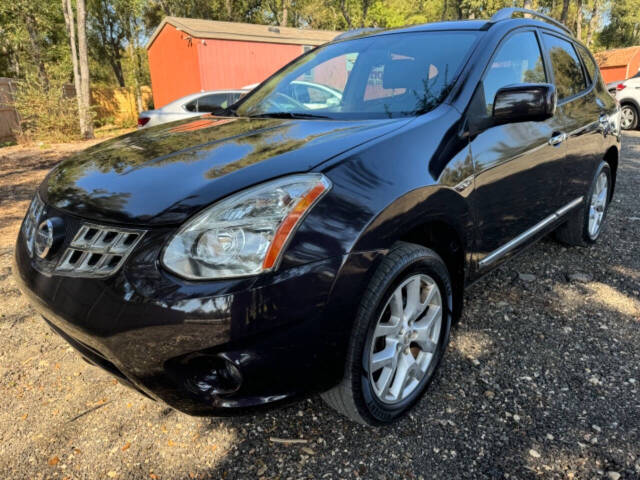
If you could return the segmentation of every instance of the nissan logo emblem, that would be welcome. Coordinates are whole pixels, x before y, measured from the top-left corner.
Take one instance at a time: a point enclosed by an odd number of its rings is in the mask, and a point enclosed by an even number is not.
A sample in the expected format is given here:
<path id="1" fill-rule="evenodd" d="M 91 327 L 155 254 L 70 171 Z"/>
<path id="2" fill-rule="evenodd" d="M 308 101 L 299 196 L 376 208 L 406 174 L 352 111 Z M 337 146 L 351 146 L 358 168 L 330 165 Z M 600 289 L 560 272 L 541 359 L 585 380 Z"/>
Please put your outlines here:
<path id="1" fill-rule="evenodd" d="M 42 259 L 45 259 L 54 248 L 61 240 L 64 234 L 62 219 L 58 218 L 52 218 L 42 221 L 35 232 L 34 245 L 34 251 L 37 256 Z"/>

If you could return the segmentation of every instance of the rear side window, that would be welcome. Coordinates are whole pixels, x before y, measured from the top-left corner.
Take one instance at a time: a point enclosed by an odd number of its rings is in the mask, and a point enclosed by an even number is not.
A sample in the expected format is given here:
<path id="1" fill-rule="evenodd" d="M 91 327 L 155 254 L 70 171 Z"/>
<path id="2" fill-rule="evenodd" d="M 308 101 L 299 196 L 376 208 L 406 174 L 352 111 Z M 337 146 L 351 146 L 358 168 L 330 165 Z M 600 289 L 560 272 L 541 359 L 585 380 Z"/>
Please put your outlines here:
<path id="1" fill-rule="evenodd" d="M 579 93 L 585 89 L 587 85 L 581 65 L 573 45 L 569 42 L 553 35 L 544 34 L 544 42 L 550 57 L 555 80 L 556 88 L 558 92 L 558 99 L 561 100 L 570 97 Z"/>
<path id="2" fill-rule="evenodd" d="M 527 31 L 514 34 L 505 41 L 499 48 L 498 52 L 493 59 L 483 82 L 485 99 L 488 114 L 491 115 L 495 95 L 500 88 L 517 83 L 545 83 L 547 79 L 540 49 L 536 36 L 533 32 Z"/>
<path id="3" fill-rule="evenodd" d="M 209 95 L 202 97 L 198 99 L 198 112 L 213 112 L 222 107 L 226 107 L 227 99 L 227 93 L 217 94 Z"/>
<path id="4" fill-rule="evenodd" d="M 598 68 L 593 59 L 586 49 L 578 44 L 577 49 L 579 54 L 586 68 L 590 78 L 592 84 L 596 82 L 597 76 Z"/>

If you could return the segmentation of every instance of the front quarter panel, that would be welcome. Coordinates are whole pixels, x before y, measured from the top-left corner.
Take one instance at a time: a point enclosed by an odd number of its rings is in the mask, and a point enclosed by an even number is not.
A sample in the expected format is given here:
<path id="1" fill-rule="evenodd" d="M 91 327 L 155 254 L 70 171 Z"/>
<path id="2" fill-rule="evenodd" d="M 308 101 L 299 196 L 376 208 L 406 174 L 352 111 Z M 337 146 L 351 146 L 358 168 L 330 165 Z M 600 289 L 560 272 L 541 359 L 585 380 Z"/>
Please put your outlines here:
<path id="1" fill-rule="evenodd" d="M 456 109 L 442 105 L 435 110 L 414 120 L 394 134 L 369 143 L 343 158 L 338 158 L 319 167 L 333 183 L 333 188 L 311 212 L 299 229 L 285 253 L 282 266 L 286 267 L 347 253 L 385 250 L 405 234 L 421 224 L 436 220 L 445 222 L 459 231 L 463 243 L 471 243 L 472 222 L 465 198 L 472 189 L 472 165 L 468 150 L 468 142 L 458 136 L 460 116 Z"/>

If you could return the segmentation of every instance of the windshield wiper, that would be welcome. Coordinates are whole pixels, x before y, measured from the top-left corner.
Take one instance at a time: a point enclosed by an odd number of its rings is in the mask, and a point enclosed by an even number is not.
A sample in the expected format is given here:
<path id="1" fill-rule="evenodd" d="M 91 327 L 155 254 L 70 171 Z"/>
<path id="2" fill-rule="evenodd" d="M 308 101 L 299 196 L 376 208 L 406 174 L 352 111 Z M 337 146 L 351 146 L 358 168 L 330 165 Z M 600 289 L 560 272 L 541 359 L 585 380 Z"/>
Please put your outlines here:
<path id="1" fill-rule="evenodd" d="M 249 118 L 280 118 L 303 119 L 307 118 L 312 119 L 330 119 L 331 117 L 324 115 L 314 114 L 310 113 L 296 112 L 269 112 L 271 113 L 266 113 L 251 115 L 249 115 Z"/>

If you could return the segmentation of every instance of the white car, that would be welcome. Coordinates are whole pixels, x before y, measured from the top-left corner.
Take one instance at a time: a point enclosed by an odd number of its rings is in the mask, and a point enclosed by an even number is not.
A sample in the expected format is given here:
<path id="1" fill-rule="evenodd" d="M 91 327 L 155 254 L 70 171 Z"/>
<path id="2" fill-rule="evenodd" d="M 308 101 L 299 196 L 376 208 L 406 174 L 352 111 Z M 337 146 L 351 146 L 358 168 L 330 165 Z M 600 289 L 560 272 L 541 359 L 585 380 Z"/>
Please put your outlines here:
<path id="1" fill-rule="evenodd" d="M 294 80 L 288 85 L 288 89 L 285 93 L 290 97 L 299 102 L 309 109 L 315 109 L 326 108 L 330 106 L 339 105 L 342 100 L 342 92 L 332 87 L 314 82 L 303 80 Z M 249 91 L 257 87 L 260 84 L 256 83 L 243 87 L 243 90 Z"/>
<path id="2" fill-rule="evenodd" d="M 250 90 L 240 89 L 238 90 L 228 90 L 208 91 L 191 94 L 176 100 L 158 109 L 145 111 L 141 112 L 138 118 L 138 128 L 148 127 L 182 119 L 199 116 L 205 113 L 209 113 L 217 110 L 220 108 L 226 108 L 234 103 Z"/>
<path id="3" fill-rule="evenodd" d="M 288 92 L 289 96 L 295 99 L 301 103 L 306 107 L 310 109 L 317 109 L 340 104 L 342 100 L 342 93 L 338 90 L 329 86 L 312 82 L 300 80 L 295 80 L 290 83 L 289 87 L 290 91 Z"/>
<path id="4" fill-rule="evenodd" d="M 638 128 L 640 116 L 640 71 L 637 74 L 630 78 L 623 81 L 616 82 L 612 82 L 607 85 L 609 91 L 621 105 L 621 127 L 625 130 L 630 130 Z"/>

